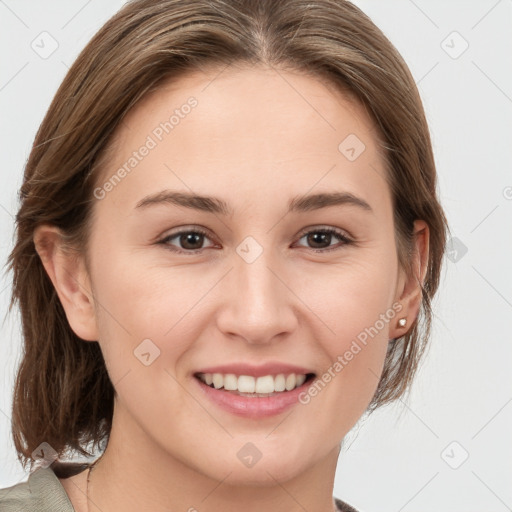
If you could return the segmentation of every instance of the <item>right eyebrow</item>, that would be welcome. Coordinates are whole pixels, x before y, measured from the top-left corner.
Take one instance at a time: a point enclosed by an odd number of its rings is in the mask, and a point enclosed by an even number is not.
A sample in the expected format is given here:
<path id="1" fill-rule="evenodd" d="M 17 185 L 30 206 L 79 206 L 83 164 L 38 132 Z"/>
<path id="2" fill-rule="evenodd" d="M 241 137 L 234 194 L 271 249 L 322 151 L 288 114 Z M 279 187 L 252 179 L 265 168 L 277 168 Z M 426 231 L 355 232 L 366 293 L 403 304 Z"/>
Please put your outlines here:
<path id="1" fill-rule="evenodd" d="M 169 190 L 163 190 L 163 191 L 152 194 L 145 197 L 137 203 L 136 208 L 143 208 L 157 204 L 170 204 L 212 213 L 218 213 L 224 215 L 228 215 L 232 214 L 232 210 L 228 206 L 226 202 L 218 198 L 207 196 L 202 196 L 187 192 L 180 192 Z"/>

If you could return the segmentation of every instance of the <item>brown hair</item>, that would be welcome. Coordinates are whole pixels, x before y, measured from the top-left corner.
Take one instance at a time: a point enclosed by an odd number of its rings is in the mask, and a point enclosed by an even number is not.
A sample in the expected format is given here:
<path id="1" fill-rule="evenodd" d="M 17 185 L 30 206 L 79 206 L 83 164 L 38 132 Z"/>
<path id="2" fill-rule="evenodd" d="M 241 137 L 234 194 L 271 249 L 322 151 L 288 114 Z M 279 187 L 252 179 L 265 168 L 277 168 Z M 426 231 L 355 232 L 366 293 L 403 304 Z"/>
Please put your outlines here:
<path id="1" fill-rule="evenodd" d="M 93 192 L 98 167 L 121 120 L 138 101 L 165 80 L 176 78 L 180 73 L 203 66 L 241 63 L 293 69 L 328 79 L 331 84 L 355 97 L 366 109 L 377 127 L 387 165 L 387 178 L 392 192 L 397 250 L 400 264 L 411 275 L 412 228 L 414 219 L 423 219 L 430 228 L 429 264 L 422 292 L 420 314 L 405 336 L 390 341 L 383 374 L 369 409 L 399 398 L 407 390 L 430 335 L 431 300 L 438 287 L 448 225 L 436 195 L 436 173 L 428 127 L 415 82 L 399 53 L 367 16 L 346 0 L 136 0 L 129 2 L 104 25 L 83 50 L 61 84 L 38 131 L 26 167 L 20 193 L 20 207 L 16 217 L 16 242 L 7 262 L 13 271 L 13 290 L 9 311 L 18 300 L 22 316 L 23 338 L 23 357 L 17 373 L 12 410 L 12 434 L 20 462 L 33 466 L 32 451 L 45 441 L 60 455 L 70 449 L 89 456 L 86 446 L 109 440 L 115 394 L 98 343 L 83 342 L 70 327 L 59 299 L 35 249 L 33 238 L 35 227 L 46 222 L 61 229 L 70 248 L 87 256 L 87 242 L 94 203 Z"/>

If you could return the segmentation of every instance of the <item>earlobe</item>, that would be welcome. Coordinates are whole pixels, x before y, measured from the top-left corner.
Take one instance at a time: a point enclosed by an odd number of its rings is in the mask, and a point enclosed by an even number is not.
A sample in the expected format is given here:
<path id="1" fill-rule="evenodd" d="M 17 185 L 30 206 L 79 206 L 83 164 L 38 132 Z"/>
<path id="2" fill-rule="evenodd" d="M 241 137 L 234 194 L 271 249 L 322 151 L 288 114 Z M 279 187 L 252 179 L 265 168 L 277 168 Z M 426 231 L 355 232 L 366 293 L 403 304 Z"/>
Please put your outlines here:
<path id="1" fill-rule="evenodd" d="M 61 302 L 70 326 L 77 336 L 84 340 L 91 341 L 98 341 L 98 336 L 94 303 L 88 273 L 81 255 L 65 247 L 61 231 L 55 226 L 44 224 L 36 228 L 33 239 L 36 250 Z"/>
<path id="2" fill-rule="evenodd" d="M 402 306 L 401 310 L 394 325 L 390 330 L 390 337 L 397 338 L 405 335 L 410 327 L 414 322 L 419 312 L 422 300 L 422 287 L 424 284 L 427 273 L 429 253 L 429 229 L 427 223 L 421 219 L 414 222 L 414 258 L 412 262 L 413 276 L 405 276 L 403 283 L 399 289 L 399 295 L 398 300 Z"/>

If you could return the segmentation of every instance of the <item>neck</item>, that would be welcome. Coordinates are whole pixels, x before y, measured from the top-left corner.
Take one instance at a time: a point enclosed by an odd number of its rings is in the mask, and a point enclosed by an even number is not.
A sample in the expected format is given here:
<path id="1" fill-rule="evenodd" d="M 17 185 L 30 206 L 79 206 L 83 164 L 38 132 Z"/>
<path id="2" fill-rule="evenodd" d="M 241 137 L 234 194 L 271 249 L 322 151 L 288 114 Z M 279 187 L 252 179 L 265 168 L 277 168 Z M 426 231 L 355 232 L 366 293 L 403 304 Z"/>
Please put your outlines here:
<path id="1" fill-rule="evenodd" d="M 114 512 L 120 510 L 131 512 L 149 509 L 155 512 L 183 511 L 194 512 L 211 512 L 221 510 L 225 512 L 259 512 L 263 509 L 267 512 L 332 512 L 336 510 L 333 500 L 334 477 L 339 451 L 338 445 L 322 459 L 304 471 L 283 476 L 267 470 L 263 466 L 263 458 L 258 462 L 261 478 L 256 482 L 240 475 L 241 466 L 225 467 L 216 478 L 206 474 L 173 456 L 147 437 L 138 426 L 125 420 L 118 422 L 115 411 L 112 429 L 107 448 L 91 473 L 89 491 L 89 512 Z M 133 444 L 132 439 L 137 439 L 137 445 Z M 122 430 L 116 427 L 122 423 Z M 302 467 L 299 460 L 296 467 Z M 244 444 L 233 441 L 234 445 Z"/>

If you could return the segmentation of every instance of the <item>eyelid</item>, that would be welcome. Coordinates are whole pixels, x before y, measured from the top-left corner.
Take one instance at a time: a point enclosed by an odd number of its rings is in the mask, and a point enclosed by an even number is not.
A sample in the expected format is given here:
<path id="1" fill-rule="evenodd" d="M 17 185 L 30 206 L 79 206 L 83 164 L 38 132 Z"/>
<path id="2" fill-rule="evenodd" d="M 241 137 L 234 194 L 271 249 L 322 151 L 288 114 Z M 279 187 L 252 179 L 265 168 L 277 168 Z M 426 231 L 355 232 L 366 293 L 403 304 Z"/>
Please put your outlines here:
<path id="1" fill-rule="evenodd" d="M 354 242 L 354 237 L 345 230 L 343 229 L 328 225 L 311 225 L 313 226 L 308 226 L 302 229 L 297 236 L 300 238 L 307 234 L 311 232 L 322 231 L 326 231 L 334 233 L 341 237 Z"/>

